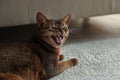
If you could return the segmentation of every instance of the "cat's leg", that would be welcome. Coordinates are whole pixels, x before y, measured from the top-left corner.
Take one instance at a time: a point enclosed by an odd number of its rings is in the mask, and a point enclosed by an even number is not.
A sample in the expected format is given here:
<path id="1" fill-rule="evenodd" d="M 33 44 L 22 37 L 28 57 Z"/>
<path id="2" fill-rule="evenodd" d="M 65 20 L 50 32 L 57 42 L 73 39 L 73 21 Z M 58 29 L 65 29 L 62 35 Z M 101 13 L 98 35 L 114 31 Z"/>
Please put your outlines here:
<path id="1" fill-rule="evenodd" d="M 0 80 L 24 80 L 22 78 L 16 75 L 9 73 L 0 73 Z"/>
<path id="2" fill-rule="evenodd" d="M 60 54 L 62 55 L 59 55 L 59 59 L 60 61 L 64 59 L 64 55 Z"/>
<path id="3" fill-rule="evenodd" d="M 59 74 L 73 66 L 77 65 L 78 63 L 77 59 L 76 58 L 72 58 L 74 59 L 71 59 L 67 61 L 61 62 L 59 64 L 59 62 L 55 64 L 54 65 L 52 69 L 48 72 L 48 77 L 50 78 L 55 76 Z"/>

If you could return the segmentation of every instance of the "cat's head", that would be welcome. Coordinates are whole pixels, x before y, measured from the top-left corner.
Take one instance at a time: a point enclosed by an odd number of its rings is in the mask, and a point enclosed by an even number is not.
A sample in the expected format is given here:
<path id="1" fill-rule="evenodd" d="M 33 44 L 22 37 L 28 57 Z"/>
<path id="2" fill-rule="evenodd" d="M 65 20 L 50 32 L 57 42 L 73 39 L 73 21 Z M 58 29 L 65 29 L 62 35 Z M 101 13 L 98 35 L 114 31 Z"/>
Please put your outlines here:
<path id="1" fill-rule="evenodd" d="M 50 45 L 55 48 L 58 48 L 63 45 L 63 44 L 66 40 L 68 38 L 69 32 L 68 25 L 70 21 L 71 15 L 70 13 L 68 14 L 64 17 L 62 19 L 56 20 L 49 19 L 44 15 L 40 12 L 38 12 L 36 16 L 36 19 L 38 24 L 38 28 L 39 32 L 38 30 L 39 38 L 41 39 Z"/>

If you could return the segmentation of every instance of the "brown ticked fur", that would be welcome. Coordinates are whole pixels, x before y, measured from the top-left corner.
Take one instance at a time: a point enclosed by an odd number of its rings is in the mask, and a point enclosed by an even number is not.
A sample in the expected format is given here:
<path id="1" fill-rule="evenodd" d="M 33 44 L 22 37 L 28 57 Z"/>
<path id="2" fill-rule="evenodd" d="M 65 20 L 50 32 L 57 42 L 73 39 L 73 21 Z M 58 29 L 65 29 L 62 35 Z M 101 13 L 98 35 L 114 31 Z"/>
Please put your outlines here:
<path id="1" fill-rule="evenodd" d="M 38 32 L 30 39 L 23 42 L 17 43 L 13 43 L 6 45 L 1 45 L 0 48 L 0 80 L 48 80 L 48 79 L 57 75 L 69 68 L 77 64 L 77 59 L 74 58 L 67 61 L 59 62 L 64 59 L 64 55 L 60 55 L 60 48 L 66 40 L 69 34 L 68 26 L 70 19 L 71 15 L 70 14 L 66 15 L 63 19 L 59 20 L 48 20 L 42 13 L 38 12 L 36 16 L 36 18 L 38 25 Z"/>

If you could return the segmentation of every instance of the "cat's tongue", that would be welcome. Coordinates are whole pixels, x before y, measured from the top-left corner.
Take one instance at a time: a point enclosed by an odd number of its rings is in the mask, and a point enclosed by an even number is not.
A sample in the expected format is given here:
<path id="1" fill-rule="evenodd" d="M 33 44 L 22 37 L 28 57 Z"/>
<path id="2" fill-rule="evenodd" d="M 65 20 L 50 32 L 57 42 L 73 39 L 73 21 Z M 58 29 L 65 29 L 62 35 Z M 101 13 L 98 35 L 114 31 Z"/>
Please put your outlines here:
<path id="1" fill-rule="evenodd" d="M 61 37 L 57 35 L 55 38 L 55 40 L 57 44 L 61 44 L 61 43 L 62 38 Z"/>

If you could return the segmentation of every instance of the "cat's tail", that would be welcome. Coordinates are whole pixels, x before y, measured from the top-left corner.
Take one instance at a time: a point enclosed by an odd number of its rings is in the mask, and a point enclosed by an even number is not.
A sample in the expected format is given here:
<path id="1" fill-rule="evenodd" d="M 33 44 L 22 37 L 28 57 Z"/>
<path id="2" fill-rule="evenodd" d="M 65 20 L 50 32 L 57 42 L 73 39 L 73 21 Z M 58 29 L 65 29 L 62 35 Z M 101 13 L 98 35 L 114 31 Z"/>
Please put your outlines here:
<path id="1" fill-rule="evenodd" d="M 16 75 L 9 73 L 0 73 L 0 80 L 24 80 L 22 78 Z"/>

